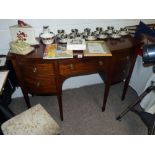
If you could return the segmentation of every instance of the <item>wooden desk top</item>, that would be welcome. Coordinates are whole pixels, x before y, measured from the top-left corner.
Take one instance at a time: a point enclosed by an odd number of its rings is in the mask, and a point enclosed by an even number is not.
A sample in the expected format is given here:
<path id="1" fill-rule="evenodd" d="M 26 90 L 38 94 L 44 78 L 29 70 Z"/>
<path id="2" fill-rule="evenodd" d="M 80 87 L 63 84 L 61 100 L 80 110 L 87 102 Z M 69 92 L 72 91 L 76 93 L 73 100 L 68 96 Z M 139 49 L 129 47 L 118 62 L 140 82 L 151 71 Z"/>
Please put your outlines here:
<path id="1" fill-rule="evenodd" d="M 105 42 L 109 48 L 111 52 L 111 53 L 115 53 L 114 52 L 126 49 L 130 49 L 133 48 L 135 44 L 132 37 L 130 36 L 125 36 L 127 37 L 123 37 L 120 39 L 109 39 L 105 40 Z M 35 46 L 35 48 L 34 52 L 32 52 L 24 56 L 26 58 L 41 58 L 42 60 L 43 56 L 43 53 L 45 46 L 42 44 Z"/>

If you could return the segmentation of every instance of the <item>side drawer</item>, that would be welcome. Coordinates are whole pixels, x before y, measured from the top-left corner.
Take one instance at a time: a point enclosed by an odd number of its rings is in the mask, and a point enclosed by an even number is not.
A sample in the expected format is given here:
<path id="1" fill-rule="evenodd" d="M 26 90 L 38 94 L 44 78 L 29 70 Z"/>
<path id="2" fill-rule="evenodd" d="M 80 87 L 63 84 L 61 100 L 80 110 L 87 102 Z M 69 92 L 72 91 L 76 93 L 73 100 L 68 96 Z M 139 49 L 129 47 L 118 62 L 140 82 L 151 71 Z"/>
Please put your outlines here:
<path id="1" fill-rule="evenodd" d="M 28 90 L 28 92 L 41 94 L 44 93 L 52 93 L 56 92 L 56 77 L 54 68 L 54 64 L 52 63 L 43 62 L 42 60 L 36 61 L 24 59 L 25 60 L 21 60 L 18 64 L 21 74 L 21 81 L 22 79 L 24 83 L 24 87 Z"/>
<path id="2" fill-rule="evenodd" d="M 42 75 L 40 74 L 53 75 L 54 75 L 54 68 L 53 64 L 47 63 L 49 64 L 39 63 L 41 64 L 33 63 L 31 64 L 25 64 L 27 65 L 20 64 L 20 68 L 22 72 L 23 70 L 24 74 Z"/>
<path id="3" fill-rule="evenodd" d="M 29 92 L 42 94 L 43 93 L 52 93 L 56 92 L 56 81 L 55 76 L 48 76 L 40 75 L 42 76 L 37 77 L 39 76 L 28 76 L 24 77 L 24 84 L 29 91 Z"/>

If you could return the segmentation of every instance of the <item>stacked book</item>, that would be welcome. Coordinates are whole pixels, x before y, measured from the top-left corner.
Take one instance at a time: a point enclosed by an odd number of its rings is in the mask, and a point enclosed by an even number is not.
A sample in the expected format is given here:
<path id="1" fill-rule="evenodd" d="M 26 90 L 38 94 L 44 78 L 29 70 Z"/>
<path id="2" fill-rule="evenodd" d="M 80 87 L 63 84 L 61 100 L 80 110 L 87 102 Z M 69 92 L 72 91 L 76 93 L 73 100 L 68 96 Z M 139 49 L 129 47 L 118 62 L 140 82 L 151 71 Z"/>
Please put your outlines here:
<path id="1" fill-rule="evenodd" d="M 69 58 L 73 58 L 73 52 L 72 50 L 68 50 L 66 49 L 66 45 L 62 44 L 49 44 L 51 45 L 47 45 L 44 52 L 43 59 L 62 59 Z"/>
<path id="2" fill-rule="evenodd" d="M 112 56 L 112 55 L 108 47 L 104 41 L 87 41 L 86 43 L 84 39 L 80 39 L 76 38 L 77 39 L 68 39 L 67 44 L 55 44 L 47 45 L 45 49 L 43 59 L 60 59 L 69 58 L 73 58 L 73 56 L 80 58 L 82 58 L 84 56 Z"/>

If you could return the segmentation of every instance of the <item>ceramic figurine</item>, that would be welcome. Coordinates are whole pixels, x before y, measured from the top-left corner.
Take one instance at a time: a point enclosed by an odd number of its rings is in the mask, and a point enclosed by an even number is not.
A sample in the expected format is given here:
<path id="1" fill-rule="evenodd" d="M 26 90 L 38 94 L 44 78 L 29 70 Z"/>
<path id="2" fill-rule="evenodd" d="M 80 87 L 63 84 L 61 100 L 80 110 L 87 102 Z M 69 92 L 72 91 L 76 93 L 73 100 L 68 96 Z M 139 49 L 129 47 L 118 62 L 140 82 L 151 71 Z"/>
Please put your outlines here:
<path id="1" fill-rule="evenodd" d="M 99 39 L 105 39 L 109 36 L 104 32 L 101 32 L 98 36 Z"/>
<path id="2" fill-rule="evenodd" d="M 107 29 L 107 31 L 105 31 L 109 34 L 112 34 L 114 30 L 114 27 L 112 26 L 108 26 Z"/>
<path id="3" fill-rule="evenodd" d="M 57 38 L 58 39 L 60 39 L 62 35 L 66 34 L 65 33 L 65 30 L 58 30 L 57 33 L 58 31 Z"/>
<path id="4" fill-rule="evenodd" d="M 86 38 L 86 40 L 88 40 L 92 41 L 97 39 L 97 38 L 94 32 L 90 33 Z"/>
<path id="5" fill-rule="evenodd" d="M 43 43 L 46 45 L 50 44 L 54 42 L 54 36 L 53 32 L 50 32 L 49 27 L 50 26 L 44 26 L 43 29 L 43 33 L 40 34 L 40 37 Z"/>
<path id="6" fill-rule="evenodd" d="M 120 35 L 123 36 L 130 34 L 129 33 L 127 29 L 128 28 L 120 28 Z"/>
<path id="7" fill-rule="evenodd" d="M 67 43 L 68 38 L 69 38 L 67 34 L 62 34 L 60 40 L 59 38 L 59 43 Z"/>
<path id="8" fill-rule="evenodd" d="M 110 36 L 113 38 L 120 38 L 121 37 L 120 32 L 121 31 L 115 30 L 114 30 L 112 35 Z"/>

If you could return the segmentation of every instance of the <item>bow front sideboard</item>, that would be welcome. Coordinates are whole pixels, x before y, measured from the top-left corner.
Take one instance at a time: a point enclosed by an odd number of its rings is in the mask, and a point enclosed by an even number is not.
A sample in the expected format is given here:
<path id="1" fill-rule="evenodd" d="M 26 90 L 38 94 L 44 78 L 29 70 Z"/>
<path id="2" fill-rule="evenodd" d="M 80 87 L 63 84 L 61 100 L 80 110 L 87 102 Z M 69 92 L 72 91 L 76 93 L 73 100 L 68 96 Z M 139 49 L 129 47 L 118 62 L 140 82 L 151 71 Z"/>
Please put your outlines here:
<path id="1" fill-rule="evenodd" d="M 56 95 L 58 99 L 61 120 L 63 120 L 62 92 L 62 84 L 67 78 L 79 75 L 83 75 L 95 73 L 99 73 L 99 74 L 104 81 L 105 86 L 105 90 L 103 90 L 103 102 L 102 111 L 106 110 L 105 109 L 109 91 L 111 85 L 121 81 L 125 81 L 123 90 L 122 99 L 124 99 L 127 89 L 132 72 L 136 58 L 135 49 L 136 48 L 135 44 L 130 36 L 126 37 L 119 39 L 109 39 L 105 41 L 111 52 L 113 56 L 85 57 L 81 58 L 59 59 L 50 59 L 52 60 L 43 59 L 44 46 L 41 44 L 36 47 L 34 51 L 27 55 L 23 56 L 9 53 L 8 57 L 11 61 L 16 74 L 17 78 L 25 99 L 28 109 L 31 105 L 29 100 L 28 93 L 33 94 L 42 95 Z"/>

